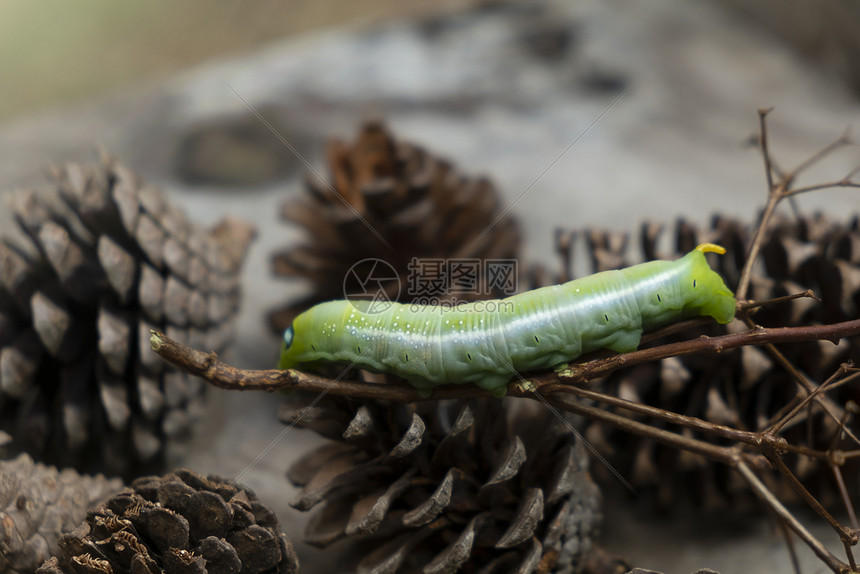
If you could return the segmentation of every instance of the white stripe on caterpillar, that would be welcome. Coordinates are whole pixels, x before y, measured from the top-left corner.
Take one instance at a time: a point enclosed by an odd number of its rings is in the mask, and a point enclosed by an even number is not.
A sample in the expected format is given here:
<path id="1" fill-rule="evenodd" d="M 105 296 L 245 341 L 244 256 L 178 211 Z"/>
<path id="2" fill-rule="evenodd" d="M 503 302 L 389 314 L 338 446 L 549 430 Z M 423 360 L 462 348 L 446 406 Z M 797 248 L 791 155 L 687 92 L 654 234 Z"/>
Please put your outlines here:
<path id="1" fill-rule="evenodd" d="M 625 353 L 637 348 L 643 331 L 694 316 L 709 316 L 724 324 L 734 319 L 735 298 L 720 276 L 707 265 L 705 252 L 725 253 L 724 248 L 706 242 L 677 261 L 653 261 L 614 271 L 602 272 L 560 285 L 545 287 L 498 300 L 482 301 L 452 307 L 391 304 L 385 311 L 369 313 L 370 303 L 341 300 L 319 304 L 299 315 L 285 332 L 278 368 L 312 369 L 322 364 L 347 363 L 372 371 L 397 374 L 424 393 L 439 385 L 471 382 L 502 397 L 514 373 L 553 367 L 600 348 Z"/>

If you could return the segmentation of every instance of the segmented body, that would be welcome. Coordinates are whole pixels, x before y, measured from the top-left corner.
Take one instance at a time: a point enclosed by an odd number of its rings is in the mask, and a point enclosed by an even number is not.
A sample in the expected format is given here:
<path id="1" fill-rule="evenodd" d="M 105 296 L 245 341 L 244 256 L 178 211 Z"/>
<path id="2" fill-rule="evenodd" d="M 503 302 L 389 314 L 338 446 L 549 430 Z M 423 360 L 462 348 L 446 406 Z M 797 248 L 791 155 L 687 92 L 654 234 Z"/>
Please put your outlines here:
<path id="1" fill-rule="evenodd" d="M 342 300 L 320 304 L 299 315 L 286 333 L 279 368 L 312 369 L 319 364 L 342 363 L 378 372 L 396 373 L 424 392 L 443 384 L 472 383 L 503 396 L 507 383 L 519 373 L 553 367 L 600 348 L 624 353 L 637 348 L 643 331 L 697 315 L 710 316 L 724 324 L 733 319 L 736 300 L 719 275 L 710 269 L 705 259 L 705 252 L 725 252 L 720 246 L 705 243 L 677 261 L 653 261 L 615 271 L 607 271 L 558 285 L 541 288 L 499 300 L 483 301 L 449 307 L 393 304 L 375 313 L 369 303 Z"/>

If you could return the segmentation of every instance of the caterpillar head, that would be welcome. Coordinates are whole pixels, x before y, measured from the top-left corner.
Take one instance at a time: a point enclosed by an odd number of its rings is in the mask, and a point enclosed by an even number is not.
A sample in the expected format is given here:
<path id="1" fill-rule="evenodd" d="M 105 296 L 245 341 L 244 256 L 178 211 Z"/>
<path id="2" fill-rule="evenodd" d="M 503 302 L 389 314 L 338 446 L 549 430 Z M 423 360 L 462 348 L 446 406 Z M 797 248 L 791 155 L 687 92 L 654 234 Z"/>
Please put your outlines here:
<path id="1" fill-rule="evenodd" d="M 296 362 L 294 358 L 294 351 L 292 351 L 292 347 L 295 337 L 294 326 L 291 324 L 284 332 L 278 368 L 282 370 L 292 368 L 295 366 Z"/>
<path id="2" fill-rule="evenodd" d="M 343 301 L 331 301 L 326 303 L 318 304 L 295 317 L 291 325 L 284 331 L 278 369 L 296 369 L 313 368 L 321 358 L 325 358 L 324 347 L 320 344 L 325 342 L 326 329 L 341 322 L 346 311 L 351 308 L 349 302 Z"/>
<path id="3" fill-rule="evenodd" d="M 686 277 L 685 291 L 686 295 L 686 308 L 696 311 L 699 315 L 712 317 L 720 323 L 725 324 L 731 322 L 734 317 L 736 301 L 733 293 L 726 285 L 721 276 L 710 268 L 705 257 L 705 253 L 713 252 L 724 255 L 725 249 L 721 246 L 709 243 L 699 245 L 683 259 L 689 259 L 689 272 Z"/>
<path id="4" fill-rule="evenodd" d="M 307 353 L 309 345 L 308 340 L 312 331 L 311 327 L 313 322 L 308 310 L 294 318 L 292 324 L 284 330 L 278 369 L 284 369 L 301 368 L 307 361 Z"/>

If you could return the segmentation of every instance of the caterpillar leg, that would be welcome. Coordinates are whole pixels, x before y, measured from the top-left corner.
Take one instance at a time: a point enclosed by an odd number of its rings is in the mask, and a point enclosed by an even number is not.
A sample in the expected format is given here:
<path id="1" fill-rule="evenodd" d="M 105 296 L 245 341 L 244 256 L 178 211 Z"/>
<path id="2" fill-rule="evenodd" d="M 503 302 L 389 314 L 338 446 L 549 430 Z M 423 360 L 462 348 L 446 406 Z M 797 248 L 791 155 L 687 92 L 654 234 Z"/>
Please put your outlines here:
<path id="1" fill-rule="evenodd" d="M 637 349 L 641 340 L 642 333 L 642 329 L 633 329 L 629 330 L 620 330 L 615 332 L 606 342 L 604 347 L 615 352 L 620 353 L 630 352 Z"/>
<path id="2" fill-rule="evenodd" d="M 481 377 L 482 378 L 474 383 L 479 387 L 490 392 L 497 398 L 503 398 L 506 394 L 507 388 L 507 384 L 510 380 L 510 377 L 489 374 Z"/>
<path id="3" fill-rule="evenodd" d="M 433 390 L 437 385 L 431 382 L 424 380 L 407 380 L 408 383 L 416 389 L 418 393 L 421 398 L 427 398 L 431 396 Z"/>

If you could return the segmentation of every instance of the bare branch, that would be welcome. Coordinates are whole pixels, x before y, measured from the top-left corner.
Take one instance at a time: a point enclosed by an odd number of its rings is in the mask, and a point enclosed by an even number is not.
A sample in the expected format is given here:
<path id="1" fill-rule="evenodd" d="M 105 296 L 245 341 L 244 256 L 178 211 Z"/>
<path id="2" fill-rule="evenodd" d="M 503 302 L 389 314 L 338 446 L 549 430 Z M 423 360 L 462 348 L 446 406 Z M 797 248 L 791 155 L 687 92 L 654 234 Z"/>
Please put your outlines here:
<path id="1" fill-rule="evenodd" d="M 806 529 L 761 481 L 744 461 L 739 460 L 734 466 L 750 487 L 752 491 L 764 501 L 766 505 L 776 512 L 789 528 L 796 533 L 833 572 L 847 574 L 852 571 L 849 565 L 840 561 L 813 535 Z"/>
<path id="2" fill-rule="evenodd" d="M 455 385 L 441 386 L 434 390 L 432 397 L 421 397 L 417 390 L 406 384 L 378 384 L 355 381 L 338 381 L 294 370 L 242 370 L 221 362 L 215 354 L 198 351 L 176 341 L 157 331 L 152 331 L 150 341 L 152 349 L 170 363 L 219 387 L 236 390 L 261 390 L 294 389 L 310 391 L 327 391 L 337 395 L 408 402 L 432 399 L 464 398 L 491 395 L 472 385 Z M 828 340 L 836 344 L 842 338 L 860 334 L 860 319 L 828 325 L 781 328 L 762 328 L 716 337 L 703 336 L 692 340 L 668 344 L 571 365 L 554 373 L 538 374 L 528 380 L 544 393 L 557 391 L 554 387 L 587 382 L 619 369 L 671 357 L 703 352 L 719 353 L 742 346 L 817 340 Z M 508 393 L 514 396 L 526 396 L 529 392 L 518 385 L 510 385 Z"/>
<path id="3" fill-rule="evenodd" d="M 796 166 L 790 173 L 782 177 L 784 185 L 783 187 L 788 188 L 791 184 L 801 173 L 820 161 L 835 151 L 843 147 L 849 146 L 853 143 L 850 137 L 848 129 L 838 138 Z"/>
<path id="4" fill-rule="evenodd" d="M 796 195 L 813 191 L 837 188 L 860 188 L 860 182 L 856 182 L 845 179 L 837 181 L 811 185 L 792 189 L 784 191 L 782 195 L 784 197 L 791 197 Z"/>
<path id="5" fill-rule="evenodd" d="M 755 309 L 780 303 L 803 298 L 810 298 L 816 301 L 821 301 L 821 298 L 816 295 L 810 288 L 805 291 L 791 294 L 779 297 L 763 300 L 738 302 L 737 307 L 739 311 L 747 311 L 751 309 Z"/>

